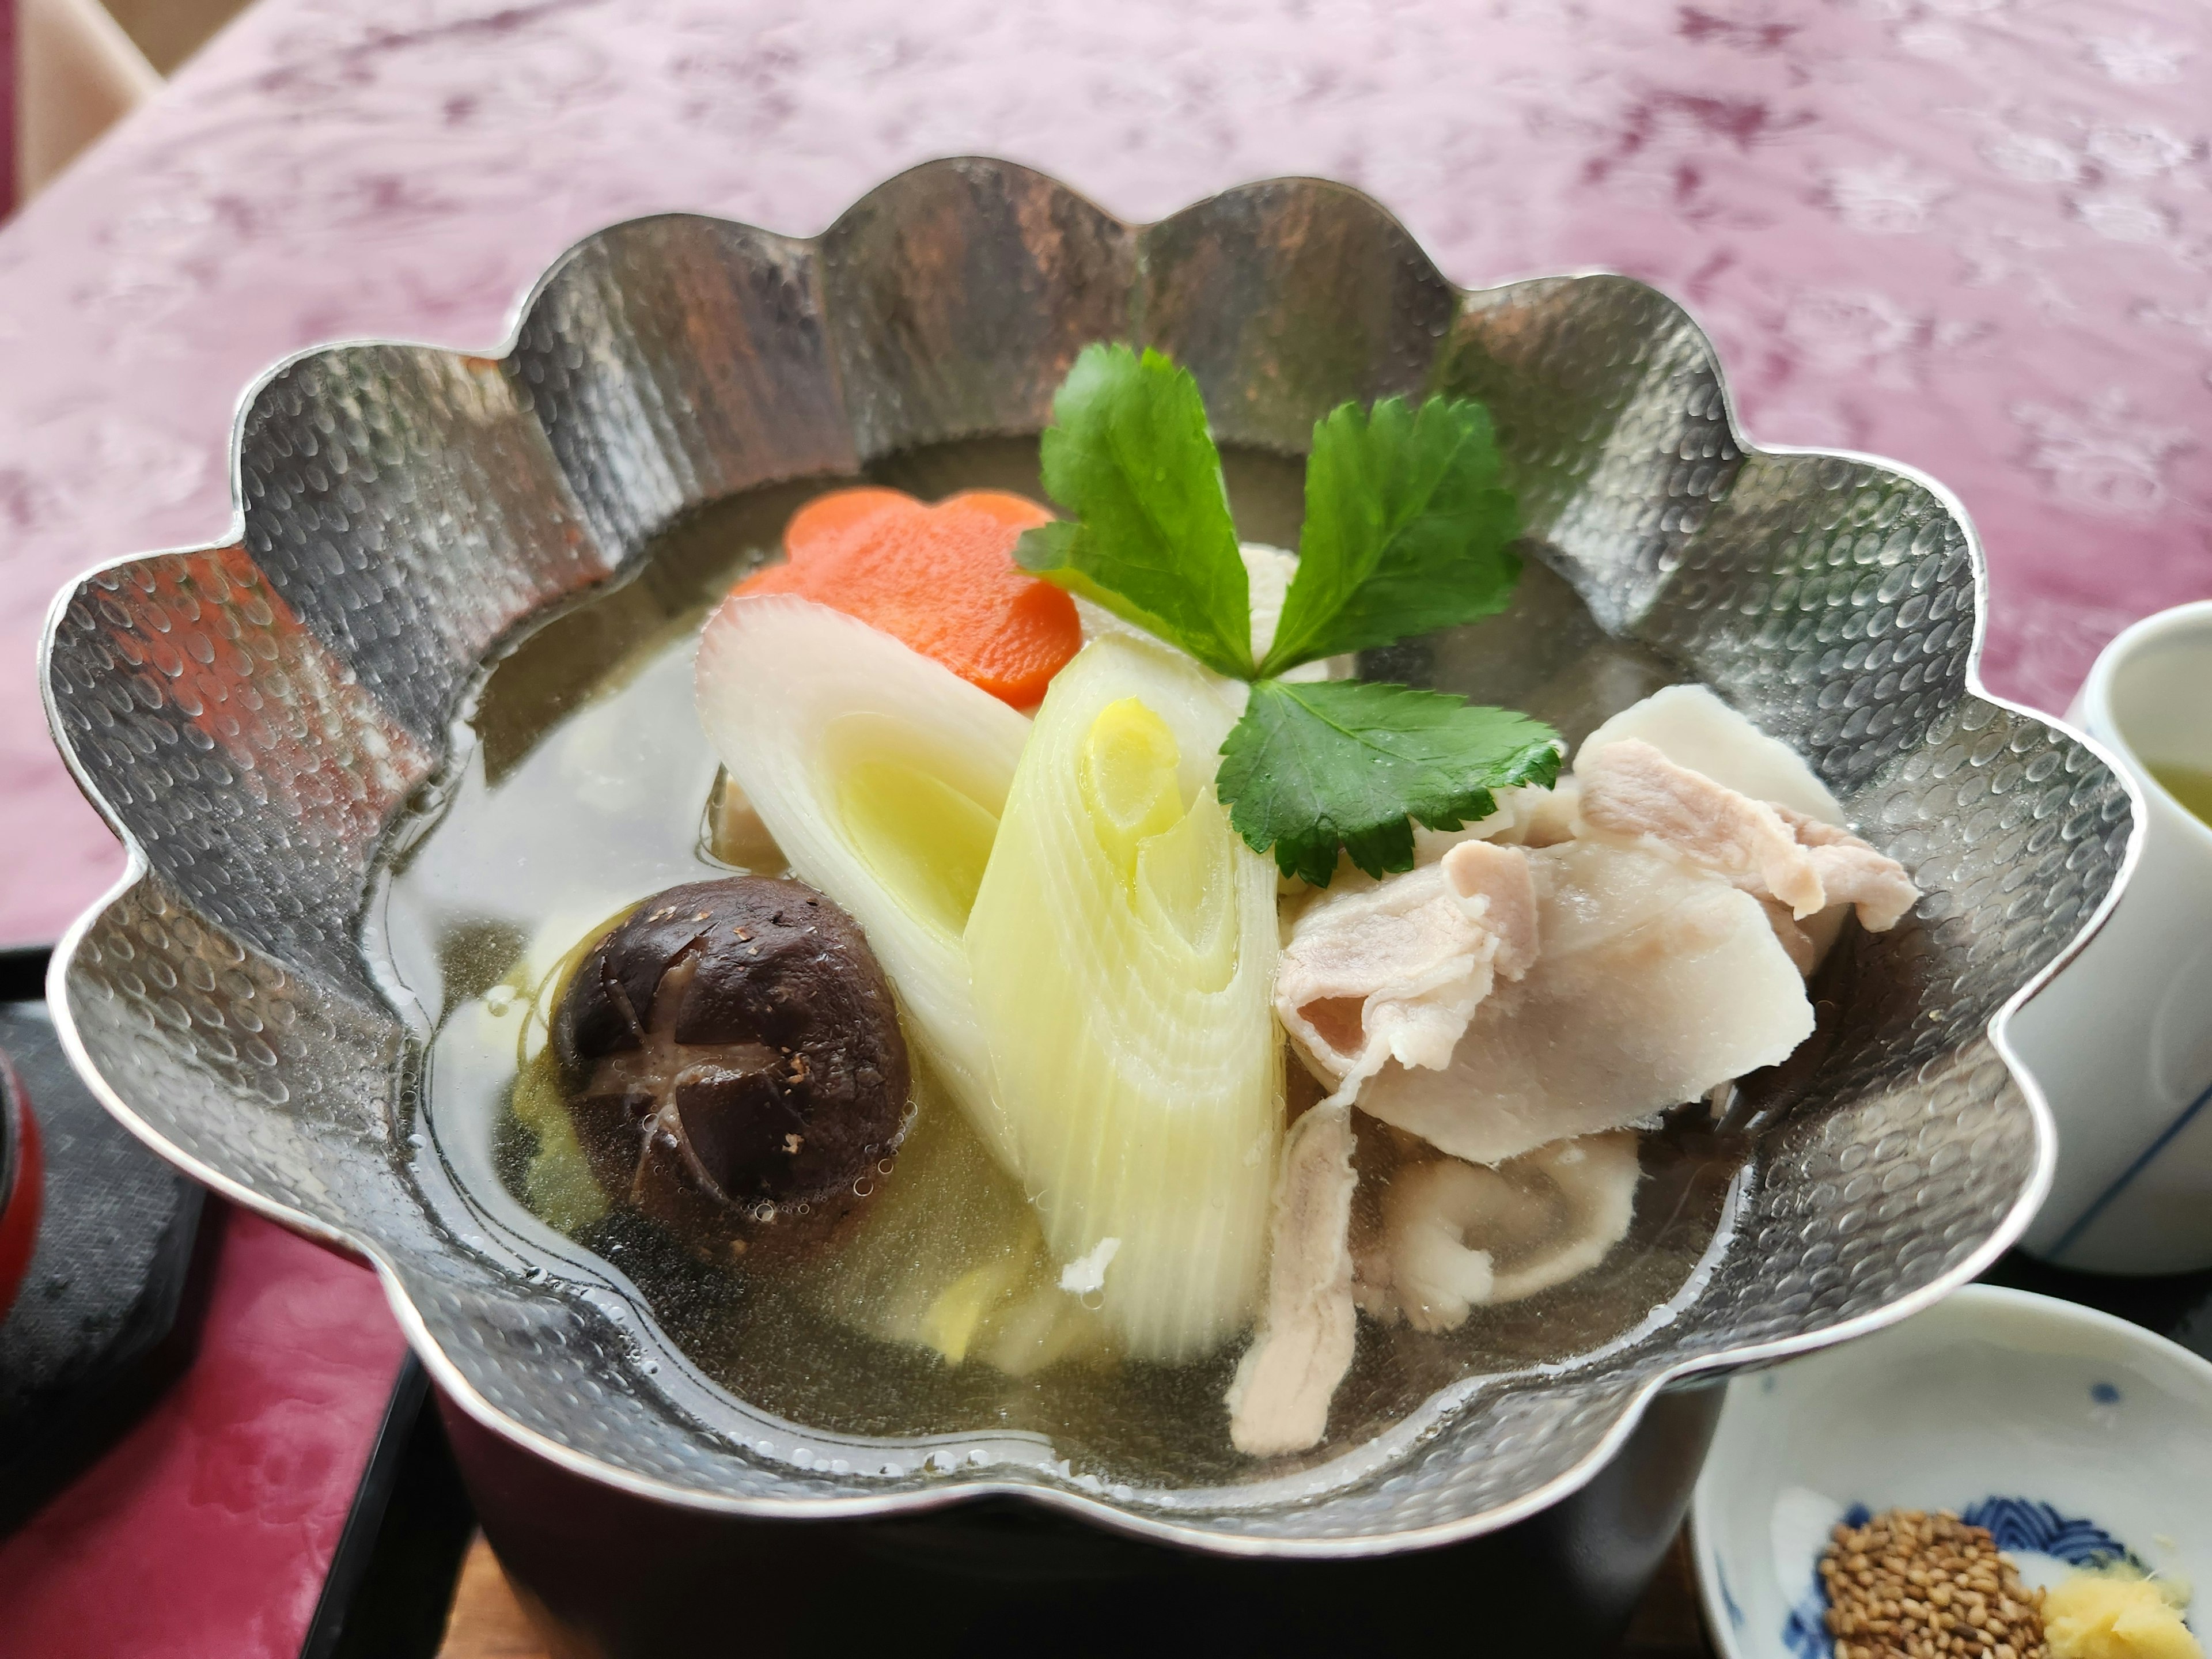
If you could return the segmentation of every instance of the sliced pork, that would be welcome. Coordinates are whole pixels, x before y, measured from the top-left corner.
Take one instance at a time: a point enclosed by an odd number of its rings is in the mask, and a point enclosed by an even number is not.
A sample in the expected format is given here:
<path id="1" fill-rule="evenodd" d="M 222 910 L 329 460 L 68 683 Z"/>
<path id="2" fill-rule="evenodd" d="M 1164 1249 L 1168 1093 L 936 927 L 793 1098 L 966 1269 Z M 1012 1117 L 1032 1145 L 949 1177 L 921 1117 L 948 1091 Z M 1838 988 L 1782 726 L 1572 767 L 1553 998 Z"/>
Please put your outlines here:
<path id="1" fill-rule="evenodd" d="M 1799 921 L 1846 901 L 1856 906 L 1861 923 L 1873 932 L 1887 931 L 1917 900 L 1919 893 L 1900 866 L 1844 830 L 1796 811 L 1748 798 L 1671 760 L 1647 742 L 1627 738 L 1585 753 L 1577 761 L 1583 822 L 1600 836 L 1673 854 L 1720 874 L 1747 892 L 1780 902 Z"/>
<path id="2" fill-rule="evenodd" d="M 1555 1143 L 1492 1170 L 1445 1157 L 1400 1170 L 1382 1196 L 1383 1237 L 1358 1265 L 1360 1304 L 1373 1315 L 1430 1332 L 1456 1328 L 1474 1308 L 1520 1300 L 1565 1281 L 1597 1265 L 1629 1230 L 1640 1172 L 1636 1134 L 1624 1131 Z"/>
<path id="3" fill-rule="evenodd" d="M 1799 971 L 1776 937 L 1758 900 L 1714 876 L 1655 854 L 1579 841 L 1528 854 L 1534 878 L 1540 953 L 1522 981 L 1498 984 L 1476 1010 L 1449 1066 L 1442 1071 L 1387 1063 L 1359 1091 L 1360 1109 L 1468 1162 L 1494 1165 L 1552 1141 L 1627 1126 L 1788 1055 L 1813 1030 L 1813 1013 Z"/>
<path id="4" fill-rule="evenodd" d="M 1348 1108 L 1327 1103 L 1309 1110 L 1292 1126 L 1285 1141 L 1271 1225 L 1271 1252 L 1267 1291 L 1255 1339 L 1241 1359 L 1227 1395 L 1232 1443 L 1248 1455 L 1267 1455 L 1307 1449 L 1323 1438 L 1332 1395 L 1352 1359 L 1357 1329 L 1348 1225 L 1358 1178 L 1351 1160 L 1354 1141 Z"/>
<path id="5" fill-rule="evenodd" d="M 1433 1069 L 1447 1066 L 1471 1015 L 1498 978 L 1519 979 L 1536 954 L 1536 906 L 1527 854 L 1517 848 L 1471 840 L 1450 848 L 1437 863 L 1373 884 L 1343 883 L 1316 896 L 1296 918 L 1279 968 L 1274 996 L 1279 1017 L 1316 1075 L 1347 1099 L 1386 1061 Z"/>

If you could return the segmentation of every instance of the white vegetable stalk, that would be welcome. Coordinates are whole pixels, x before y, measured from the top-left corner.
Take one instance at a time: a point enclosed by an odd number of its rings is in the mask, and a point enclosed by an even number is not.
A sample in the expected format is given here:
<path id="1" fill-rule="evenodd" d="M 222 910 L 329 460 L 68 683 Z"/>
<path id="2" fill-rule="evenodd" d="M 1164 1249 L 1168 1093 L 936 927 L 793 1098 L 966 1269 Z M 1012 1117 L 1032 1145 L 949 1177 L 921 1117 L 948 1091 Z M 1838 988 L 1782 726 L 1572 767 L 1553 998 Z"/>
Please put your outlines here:
<path id="1" fill-rule="evenodd" d="M 1053 682 L 1021 760 L 966 931 L 969 966 L 1014 1172 L 1037 1209 L 1054 1260 L 1086 1267 L 1104 1323 L 1131 1357 L 1175 1362 L 1210 1352 L 1249 1324 L 1261 1279 L 1282 1119 L 1280 1047 L 1269 1000 L 1278 947 L 1273 869 L 1237 837 L 1211 790 L 1218 749 L 1236 713 L 1194 664 L 1147 643 L 1112 636 L 1094 642 Z"/>
<path id="2" fill-rule="evenodd" d="M 727 600 L 703 629 L 696 665 L 696 704 L 707 736 L 797 875 L 830 896 L 858 921 L 902 1000 L 909 1031 L 937 1075 L 1004 1164 L 1015 1168 L 1006 1127 L 995 1107 L 962 937 L 1030 726 L 1026 717 L 893 638 L 850 617 L 796 597 L 762 595 Z"/>

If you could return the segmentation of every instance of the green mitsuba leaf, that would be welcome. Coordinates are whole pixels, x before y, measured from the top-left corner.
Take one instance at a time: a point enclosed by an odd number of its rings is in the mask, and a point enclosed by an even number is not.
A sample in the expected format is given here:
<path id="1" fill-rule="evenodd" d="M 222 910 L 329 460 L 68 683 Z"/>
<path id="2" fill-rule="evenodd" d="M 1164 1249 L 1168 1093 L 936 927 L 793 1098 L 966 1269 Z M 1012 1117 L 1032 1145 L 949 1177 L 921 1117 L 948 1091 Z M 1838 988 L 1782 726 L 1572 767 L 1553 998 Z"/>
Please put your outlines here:
<path id="1" fill-rule="evenodd" d="M 1432 397 L 1416 410 L 1401 398 L 1385 399 L 1366 412 L 1347 403 L 1316 422 L 1307 470 L 1299 565 L 1261 674 L 1273 676 L 1306 661 L 1376 647 L 1493 613 L 1508 604 L 1521 563 L 1509 545 L 1519 532 L 1515 498 L 1501 483 L 1501 466 L 1487 410 L 1475 401 Z"/>
<path id="2" fill-rule="evenodd" d="M 1436 830 L 1454 830 L 1495 811 L 1494 790 L 1527 783 L 1549 787 L 1557 779 L 1564 745 L 1551 727 L 1510 711 L 1468 704 L 1460 697 L 1387 684 L 1346 681 L 1297 684 L 1269 679 L 1254 685 L 1249 709 L 1223 744 L 1216 787 L 1237 830 L 1256 852 L 1272 851 L 1279 870 L 1321 887 L 1329 884 L 1340 846 L 1363 872 L 1374 878 L 1413 867 L 1413 820 Z"/>
<path id="3" fill-rule="evenodd" d="M 1478 403 L 1447 398 L 1340 407 L 1315 426 L 1299 563 L 1266 661 L 1253 663 L 1248 582 L 1200 392 L 1193 376 L 1158 353 L 1100 343 L 1083 350 L 1058 393 L 1041 449 L 1045 486 L 1070 519 L 1024 532 L 1015 550 L 1020 565 L 1185 650 L 1218 673 L 1254 683 L 1248 711 L 1224 743 L 1216 787 L 1239 835 L 1288 873 L 1327 886 L 1342 848 L 1372 877 L 1413 867 L 1414 822 L 1445 830 L 1492 813 L 1498 787 L 1555 782 L 1563 747 L 1552 730 L 1522 715 L 1403 686 L 1346 682 L 1291 684 L 1274 678 L 1304 662 L 1389 643 L 1502 610 L 1519 574 L 1515 500 L 1504 487 L 1488 414 Z"/>
<path id="4" fill-rule="evenodd" d="M 1042 436 L 1042 475 L 1047 491 L 1074 520 L 1025 532 L 1014 555 L 1022 567 L 1182 647 L 1216 672 L 1241 679 L 1253 677 L 1248 580 L 1230 513 L 1218 451 L 1209 433 L 1200 392 L 1190 374 L 1156 351 L 1100 342 L 1084 349 L 1054 400 L 1054 423 Z"/>

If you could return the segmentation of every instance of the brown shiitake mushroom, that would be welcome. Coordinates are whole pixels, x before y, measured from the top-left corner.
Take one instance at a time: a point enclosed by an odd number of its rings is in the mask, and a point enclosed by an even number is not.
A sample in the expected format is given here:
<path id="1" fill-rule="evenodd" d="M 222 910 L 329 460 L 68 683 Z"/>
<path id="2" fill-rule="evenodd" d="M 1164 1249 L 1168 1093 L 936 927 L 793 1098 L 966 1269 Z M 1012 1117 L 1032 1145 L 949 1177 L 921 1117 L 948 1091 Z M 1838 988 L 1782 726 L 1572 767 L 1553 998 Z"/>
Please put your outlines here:
<path id="1" fill-rule="evenodd" d="M 580 1139 L 602 1189 L 703 1248 L 817 1242 L 864 1200 L 896 1146 L 908 1105 L 910 1063 L 890 989 L 859 927 L 828 897 L 795 880 L 739 877 L 673 887 L 642 902 L 580 963 L 556 1014 L 554 1039 Z"/>

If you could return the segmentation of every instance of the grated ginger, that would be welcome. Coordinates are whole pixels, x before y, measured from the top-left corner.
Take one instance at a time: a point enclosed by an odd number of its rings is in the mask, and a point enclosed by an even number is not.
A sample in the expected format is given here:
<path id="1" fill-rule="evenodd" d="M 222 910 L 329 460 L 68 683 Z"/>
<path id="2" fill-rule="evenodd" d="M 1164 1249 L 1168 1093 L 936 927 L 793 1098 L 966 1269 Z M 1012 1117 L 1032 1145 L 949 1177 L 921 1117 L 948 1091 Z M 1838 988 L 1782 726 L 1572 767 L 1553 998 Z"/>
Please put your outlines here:
<path id="1" fill-rule="evenodd" d="M 2163 1580 L 2146 1577 L 2124 1565 L 2106 1569 L 2078 1571 L 2047 1590 L 2044 1608 L 2046 1642 L 2051 1659 L 2204 1659 L 2204 1650 L 2184 1622 L 2181 1611 L 2187 1599 Z"/>

